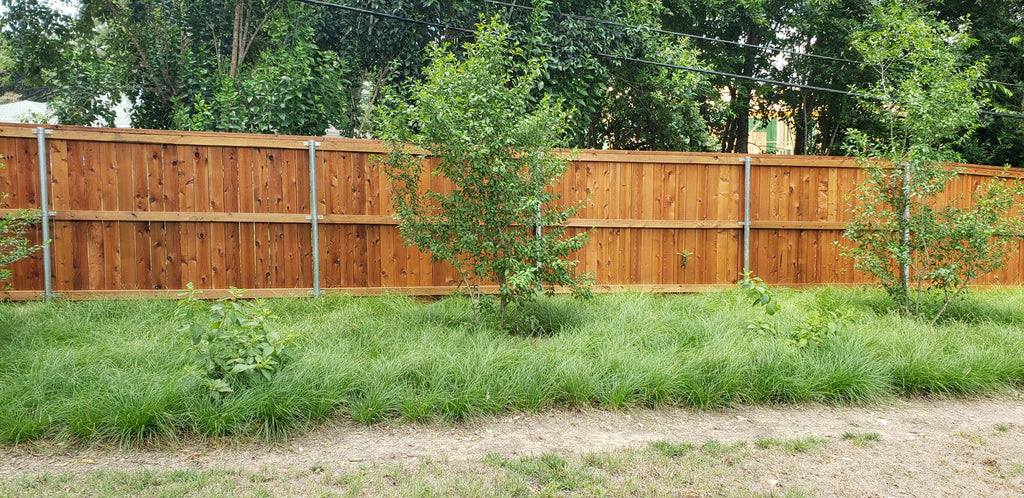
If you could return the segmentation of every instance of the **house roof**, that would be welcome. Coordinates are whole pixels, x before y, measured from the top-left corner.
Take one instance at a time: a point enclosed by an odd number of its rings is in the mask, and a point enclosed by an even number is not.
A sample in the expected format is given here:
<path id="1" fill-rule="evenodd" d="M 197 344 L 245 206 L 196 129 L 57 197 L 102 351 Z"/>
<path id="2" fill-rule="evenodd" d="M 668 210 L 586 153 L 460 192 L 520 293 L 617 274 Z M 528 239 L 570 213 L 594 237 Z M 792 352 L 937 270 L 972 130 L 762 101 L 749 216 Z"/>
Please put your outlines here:
<path id="1" fill-rule="evenodd" d="M 0 105 L 0 122 L 14 123 L 23 122 L 32 122 L 33 115 L 38 116 L 43 116 L 48 114 L 48 106 L 44 103 L 25 100 L 6 104 Z M 53 118 L 48 119 L 52 124 L 57 121 Z"/>

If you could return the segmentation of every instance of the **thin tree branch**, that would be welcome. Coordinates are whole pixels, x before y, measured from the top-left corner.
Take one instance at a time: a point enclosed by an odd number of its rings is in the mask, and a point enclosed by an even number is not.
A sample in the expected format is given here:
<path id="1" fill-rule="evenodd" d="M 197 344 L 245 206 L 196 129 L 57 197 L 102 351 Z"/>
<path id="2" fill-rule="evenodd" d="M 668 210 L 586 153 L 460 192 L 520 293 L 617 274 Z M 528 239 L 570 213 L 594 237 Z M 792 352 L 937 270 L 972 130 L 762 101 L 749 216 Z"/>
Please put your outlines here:
<path id="1" fill-rule="evenodd" d="M 157 72 L 149 59 L 148 55 L 138 37 L 131 29 L 126 20 L 127 16 L 124 15 L 122 10 L 115 5 L 112 0 L 107 0 L 106 5 L 116 21 L 122 28 L 132 44 L 135 48 L 140 59 L 140 64 L 147 70 L 161 100 L 168 107 L 173 105 L 171 96 L 174 96 L 174 87 L 170 82 L 170 77 L 164 66 L 160 68 L 160 75 L 163 79 L 163 84 L 158 77 Z"/>

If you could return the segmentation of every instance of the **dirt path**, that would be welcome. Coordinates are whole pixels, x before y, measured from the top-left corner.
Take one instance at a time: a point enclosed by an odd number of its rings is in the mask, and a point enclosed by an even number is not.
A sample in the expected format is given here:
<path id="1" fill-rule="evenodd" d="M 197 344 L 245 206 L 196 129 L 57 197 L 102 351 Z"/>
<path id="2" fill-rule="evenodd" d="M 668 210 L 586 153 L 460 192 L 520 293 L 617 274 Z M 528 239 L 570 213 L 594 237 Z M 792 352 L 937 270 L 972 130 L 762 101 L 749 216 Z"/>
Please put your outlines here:
<path id="1" fill-rule="evenodd" d="M 677 409 L 618 412 L 598 411 L 509 414 L 454 426 L 414 425 L 367 427 L 344 422 L 323 427 L 281 443 L 183 443 L 156 449 L 124 449 L 101 447 L 68 448 L 48 443 L 0 448 L 0 480 L 7 482 L 22 474 L 119 469 L 307 469 L 317 466 L 341 471 L 363 465 L 403 461 L 412 463 L 427 458 L 459 464 L 494 452 L 506 457 L 554 451 L 568 455 L 646 446 L 647 442 L 661 440 L 699 444 L 709 440 L 753 442 L 759 438 L 794 438 L 813 434 L 829 441 L 822 450 L 782 460 L 771 458 L 746 458 L 732 474 L 767 492 L 780 483 L 792 483 L 817 494 L 852 496 L 1024 496 L 1024 397 L 1016 393 L 996 399 L 946 400 L 913 399 L 874 407 L 824 407 L 820 406 L 742 407 L 706 413 Z M 860 447 L 842 439 L 847 432 L 880 434 L 881 442 Z"/>

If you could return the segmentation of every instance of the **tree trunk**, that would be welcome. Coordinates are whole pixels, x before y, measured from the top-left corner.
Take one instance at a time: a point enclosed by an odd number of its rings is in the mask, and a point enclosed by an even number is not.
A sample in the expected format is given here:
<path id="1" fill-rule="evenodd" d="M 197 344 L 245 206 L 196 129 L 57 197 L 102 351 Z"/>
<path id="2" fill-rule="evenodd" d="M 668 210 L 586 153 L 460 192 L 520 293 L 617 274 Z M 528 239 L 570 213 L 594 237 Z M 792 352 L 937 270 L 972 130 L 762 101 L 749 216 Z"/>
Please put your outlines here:
<path id="1" fill-rule="evenodd" d="M 499 323 L 501 327 L 505 327 L 505 315 L 508 302 L 508 297 L 504 291 L 506 288 L 507 280 L 504 274 L 499 273 L 496 278 L 499 289 L 500 296 L 499 303 Z"/>
<path id="2" fill-rule="evenodd" d="M 231 56 L 229 68 L 229 77 L 234 79 L 237 75 L 237 71 L 240 64 L 241 53 L 243 45 L 243 19 L 244 7 L 243 0 L 237 0 L 235 5 L 233 22 L 232 43 Z"/>
<path id="3" fill-rule="evenodd" d="M 807 130 L 802 116 L 803 112 L 802 111 L 794 118 L 794 155 L 807 155 L 806 144 Z"/>
<path id="4" fill-rule="evenodd" d="M 746 96 L 744 101 L 740 104 L 739 109 L 741 110 L 734 119 L 737 119 L 736 128 L 736 144 L 734 152 L 739 153 L 748 153 L 749 147 L 749 136 L 750 128 L 749 123 L 750 97 Z"/>
<path id="5" fill-rule="evenodd" d="M 755 96 L 754 88 L 747 90 L 740 86 L 733 101 L 738 106 L 734 107 L 737 124 L 735 141 L 736 145 L 734 152 L 741 153 L 749 153 L 749 134 L 750 130 L 749 121 L 751 104 Z M 751 51 L 745 56 L 743 74 L 750 76 L 754 75 L 756 58 Z M 763 35 L 761 29 L 755 29 L 746 34 L 749 45 L 756 45 L 760 43 Z"/>
<path id="6" fill-rule="evenodd" d="M 801 104 L 797 111 L 793 117 L 794 131 L 794 155 L 807 155 L 807 140 L 809 133 L 810 113 L 807 92 L 803 90 L 802 95 Z"/>

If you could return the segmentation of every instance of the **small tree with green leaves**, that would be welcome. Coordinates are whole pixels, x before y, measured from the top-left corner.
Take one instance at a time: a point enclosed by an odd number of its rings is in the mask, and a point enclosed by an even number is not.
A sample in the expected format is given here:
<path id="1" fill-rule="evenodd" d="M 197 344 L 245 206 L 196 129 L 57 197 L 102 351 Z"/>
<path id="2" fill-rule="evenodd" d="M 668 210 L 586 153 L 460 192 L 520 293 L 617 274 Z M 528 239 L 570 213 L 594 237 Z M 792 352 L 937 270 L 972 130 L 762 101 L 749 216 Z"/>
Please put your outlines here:
<path id="1" fill-rule="evenodd" d="M 446 46 L 435 44 L 429 50 L 430 61 L 421 80 L 412 83 L 408 100 L 392 99 L 382 117 L 383 134 L 391 152 L 381 161 L 394 186 L 393 204 L 399 227 L 406 242 L 455 267 L 472 302 L 475 320 L 479 320 L 482 284 L 486 281 L 497 283 L 500 294 L 498 317 L 503 321 L 508 304 L 545 286 L 550 290 L 556 285 L 584 289 L 575 262 L 566 258 L 585 243 L 586 232 L 568 237 L 562 225 L 581 205 L 559 206 L 550 188 L 566 170 L 568 158 L 551 150 L 563 139 L 568 114 L 559 103 L 545 96 L 537 101 L 530 96 L 539 75 L 539 60 L 524 60 L 522 49 L 508 40 L 508 28 L 494 21 L 480 26 L 476 42 L 465 45 L 465 60 L 459 60 Z M 448 188 L 434 189 L 435 182 L 426 182 L 429 157 L 437 159 L 429 174 L 441 178 Z"/>
<path id="2" fill-rule="evenodd" d="M 0 284 L 4 288 L 10 288 L 9 280 L 11 275 L 8 265 L 27 257 L 42 246 L 30 244 L 26 236 L 30 228 L 38 222 L 38 215 L 25 209 L 14 212 L 0 216 Z M 8 195 L 0 191 L 0 208 L 5 205 L 4 201 Z M 0 162 L 0 168 L 5 166 Z M 0 160 L 5 156 L 0 155 Z"/>
<path id="3" fill-rule="evenodd" d="M 904 2 L 886 2 L 875 8 L 869 28 L 856 34 L 853 44 L 869 66 L 877 71 L 880 80 L 864 92 L 864 107 L 872 109 L 887 131 L 882 137 L 851 129 L 850 149 L 867 172 L 866 182 L 859 185 L 850 208 L 852 217 L 844 235 L 853 242 L 844 252 L 855 259 L 855 267 L 878 280 L 904 313 L 911 316 L 931 316 L 933 321 L 978 278 L 1001 267 L 1022 228 L 1021 219 L 1007 215 L 1023 191 L 1019 182 L 996 179 L 973 192 L 970 200 L 961 198 L 940 204 L 939 197 L 961 171 L 950 164 L 960 158 L 951 150 L 977 126 L 981 103 L 974 90 L 986 67 L 982 61 L 966 65 L 959 59 L 972 42 L 963 30 L 955 31 L 931 17 L 918 6 Z"/>

